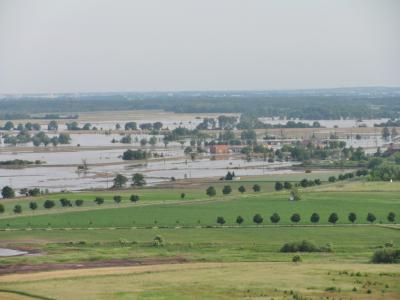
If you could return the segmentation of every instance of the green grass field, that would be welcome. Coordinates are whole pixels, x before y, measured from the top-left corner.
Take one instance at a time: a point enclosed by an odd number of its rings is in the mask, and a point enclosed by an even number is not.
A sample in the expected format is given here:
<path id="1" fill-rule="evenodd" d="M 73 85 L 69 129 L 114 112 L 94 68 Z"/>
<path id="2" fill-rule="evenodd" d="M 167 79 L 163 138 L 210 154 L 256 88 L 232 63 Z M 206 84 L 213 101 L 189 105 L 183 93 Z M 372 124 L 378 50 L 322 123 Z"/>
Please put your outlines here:
<path id="1" fill-rule="evenodd" d="M 248 191 L 242 195 L 236 189 L 230 196 L 221 196 L 221 188 L 225 183 L 218 182 L 193 185 L 189 188 L 174 187 L 133 190 L 50 195 L 36 200 L 67 198 L 71 200 L 79 198 L 89 203 L 82 207 L 42 209 L 33 213 L 26 210 L 30 199 L 3 200 L 7 209 L 18 203 L 25 209 L 21 215 L 6 212 L 0 219 L 0 246 L 28 250 L 31 255 L 0 258 L 0 271 L 10 266 L 36 266 L 75 263 L 135 260 L 145 261 L 181 258 L 189 263 L 163 265 L 55 271 L 23 274 L 0 275 L 0 299 L 35 299 L 28 295 L 37 295 L 54 299 L 286 299 L 317 299 L 328 297 L 332 299 L 400 299 L 400 272 L 397 265 L 371 265 L 372 254 L 386 244 L 400 245 L 400 226 L 389 224 L 386 218 L 389 211 L 400 214 L 400 184 L 356 181 L 327 184 L 301 190 L 302 201 L 288 201 L 288 191 L 276 192 L 272 190 L 273 182 L 259 178 L 232 183 L 236 187 L 243 183 Z M 292 264 L 293 253 L 283 253 L 279 251 L 284 243 L 305 240 L 319 246 L 331 245 L 332 252 L 301 253 L 302 263 Z M 219 194 L 211 199 L 204 194 L 208 184 L 216 186 Z M 326 221 L 331 212 L 339 213 L 339 224 L 331 225 Z M 251 219 L 256 212 L 264 217 L 263 225 L 255 226 Z M 311 225 L 309 218 L 314 211 L 322 217 L 318 225 Z M 357 212 L 358 220 L 354 226 L 346 218 L 349 212 Z M 166 241 L 164 246 L 154 247 L 153 240 L 159 234 Z M 290 216 L 296 212 L 303 218 L 297 225 L 291 225 Z M 95 196 L 105 197 L 105 205 L 97 206 L 92 203 Z M 279 213 L 281 220 L 276 226 L 268 218 L 275 212 Z M 125 198 L 119 206 L 112 202 L 112 197 L 117 193 Z M 370 225 L 365 218 L 368 212 L 374 213 L 378 219 Z M 263 186 L 260 194 L 250 191 L 255 181 Z M 142 199 L 137 203 L 130 203 L 128 196 L 137 193 Z M 216 224 L 217 216 L 223 216 L 227 222 L 223 227 Z M 240 227 L 234 223 L 238 214 L 246 220 Z M 180 192 L 186 192 L 186 198 L 180 199 Z M 24 295 L 6 292 L 10 290 L 23 293 Z"/>

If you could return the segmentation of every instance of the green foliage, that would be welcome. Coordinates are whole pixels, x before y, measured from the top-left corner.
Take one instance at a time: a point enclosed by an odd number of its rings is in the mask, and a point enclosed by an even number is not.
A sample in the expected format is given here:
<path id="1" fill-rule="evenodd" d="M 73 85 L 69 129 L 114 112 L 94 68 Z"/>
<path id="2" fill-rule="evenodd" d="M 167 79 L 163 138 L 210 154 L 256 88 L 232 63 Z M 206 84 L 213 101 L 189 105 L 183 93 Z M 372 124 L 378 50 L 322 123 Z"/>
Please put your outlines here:
<path id="1" fill-rule="evenodd" d="M 102 205 L 104 202 L 104 198 L 102 197 L 96 197 L 94 201 L 97 205 Z"/>
<path id="2" fill-rule="evenodd" d="M 113 198 L 114 202 L 118 204 L 122 201 L 122 197 L 118 195 L 117 195 L 113 196 Z"/>
<path id="3" fill-rule="evenodd" d="M 128 179 L 128 178 L 121 174 L 117 174 L 115 178 L 113 180 L 115 189 L 116 188 L 120 188 L 122 187 L 127 183 Z"/>
<path id="4" fill-rule="evenodd" d="M 140 187 L 146 185 L 146 182 L 144 178 L 144 175 L 140 173 L 135 173 L 132 177 L 132 185 L 134 186 L 138 186 Z"/>
<path id="5" fill-rule="evenodd" d="M 50 209 L 55 206 L 55 202 L 52 200 L 45 200 L 43 206 L 44 208 L 49 209 Z"/>
<path id="6" fill-rule="evenodd" d="M 338 213 L 334 213 L 330 214 L 330 215 L 328 219 L 328 222 L 332 224 L 336 224 L 339 218 L 337 214 Z"/>
<path id="7" fill-rule="evenodd" d="M 246 190 L 246 189 L 242 184 L 238 189 L 238 190 L 242 195 Z"/>
<path id="8" fill-rule="evenodd" d="M 4 186 L 2 189 L 1 193 L 3 198 L 14 198 L 15 196 L 15 191 L 9 186 Z"/>
<path id="9" fill-rule="evenodd" d="M 396 219 L 396 214 L 393 212 L 389 212 L 388 217 L 387 215 L 387 220 L 392 223 L 394 223 Z"/>
<path id="10" fill-rule="evenodd" d="M 15 204 L 13 211 L 15 214 L 19 214 L 22 213 L 22 206 L 18 204 L 16 206 Z"/>
<path id="11" fill-rule="evenodd" d="M 280 219 L 280 217 L 278 213 L 273 213 L 270 218 L 271 222 L 275 224 L 279 223 Z"/>
<path id="12" fill-rule="evenodd" d="M 231 186 L 226 185 L 226 186 L 223 187 L 222 193 L 225 195 L 229 194 L 233 191 L 232 190 Z"/>
<path id="13" fill-rule="evenodd" d="M 5 212 L 5 208 L 3 204 L 0 204 L 0 214 Z"/>
<path id="14" fill-rule="evenodd" d="M 130 197 L 130 201 L 132 202 L 136 202 L 135 203 L 139 201 L 139 196 L 137 195 L 131 195 Z"/>
<path id="15" fill-rule="evenodd" d="M 400 263 L 400 251 L 399 249 L 387 248 L 382 248 L 384 249 L 379 249 L 375 251 L 372 257 L 372 262 L 375 263 Z"/>
<path id="16" fill-rule="evenodd" d="M 158 235 L 155 238 L 154 236 L 153 242 L 153 246 L 156 247 L 161 247 L 165 246 L 165 240 L 162 236 Z"/>
<path id="17" fill-rule="evenodd" d="M 372 213 L 368 213 L 367 216 L 367 218 L 366 218 L 368 222 L 372 223 L 375 222 L 376 218 L 376 216 Z"/>
<path id="18" fill-rule="evenodd" d="M 77 199 L 76 201 L 75 199 L 75 205 L 78 207 L 82 206 L 84 202 L 85 201 L 81 199 Z"/>
<path id="19" fill-rule="evenodd" d="M 298 255 L 296 255 L 292 257 L 292 262 L 297 263 L 302 261 L 301 257 Z"/>
<path id="20" fill-rule="evenodd" d="M 211 186 L 207 188 L 206 193 L 209 197 L 212 197 L 216 195 L 216 189 L 212 186 Z"/>
<path id="21" fill-rule="evenodd" d="M 226 222 L 224 218 L 225 217 L 220 216 L 218 217 L 217 218 L 216 222 L 221 225 L 224 225 Z"/>
<path id="22" fill-rule="evenodd" d="M 310 218 L 310 221 L 314 224 L 318 223 L 320 219 L 320 218 L 319 214 L 315 213 L 313 213 Z"/>
<path id="23" fill-rule="evenodd" d="M 300 214 L 296 213 L 292 214 L 292 215 L 290 219 L 293 223 L 297 223 L 300 222 L 301 218 Z"/>
<path id="24" fill-rule="evenodd" d="M 124 160 L 143 160 L 147 158 L 148 157 L 148 153 L 147 152 L 140 149 L 138 150 L 134 150 L 128 149 L 123 153 L 122 158 Z"/>
<path id="25" fill-rule="evenodd" d="M 275 185 L 275 190 L 278 191 L 282 190 L 284 186 L 283 185 L 281 182 L 276 182 Z"/>
<path id="26" fill-rule="evenodd" d="M 253 217 L 253 222 L 257 224 L 258 225 L 262 223 L 263 221 L 263 217 L 259 214 L 255 214 Z"/>
<path id="27" fill-rule="evenodd" d="M 357 217 L 356 213 L 352 212 L 350 212 L 348 216 L 348 220 L 352 223 L 354 224 L 357 218 Z"/>
<path id="28" fill-rule="evenodd" d="M 304 240 L 300 242 L 296 242 L 286 243 L 281 247 L 280 252 L 288 253 L 299 252 L 331 252 L 332 250 L 330 246 L 328 245 L 321 247 L 319 247 L 308 241 Z"/>
<path id="29" fill-rule="evenodd" d="M 237 216 L 236 221 L 237 224 L 240 225 L 244 222 L 244 218 L 241 216 Z"/>
<path id="30" fill-rule="evenodd" d="M 252 188 L 254 192 L 260 192 L 261 190 L 261 186 L 258 184 L 254 184 Z"/>

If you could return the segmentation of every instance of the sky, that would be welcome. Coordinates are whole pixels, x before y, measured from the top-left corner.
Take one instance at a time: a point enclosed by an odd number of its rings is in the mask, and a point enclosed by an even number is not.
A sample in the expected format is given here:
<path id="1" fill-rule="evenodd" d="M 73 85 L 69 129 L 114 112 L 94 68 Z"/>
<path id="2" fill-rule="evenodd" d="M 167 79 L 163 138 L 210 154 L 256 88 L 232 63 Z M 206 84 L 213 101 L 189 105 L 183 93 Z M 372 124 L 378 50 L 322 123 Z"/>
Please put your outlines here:
<path id="1" fill-rule="evenodd" d="M 33 93 L 135 91 L 222 90 L 248 90 L 295 89 L 364 86 L 400 86 L 400 1 L 394 0 L 166 0 L 0 0 L 0 93 Z"/>

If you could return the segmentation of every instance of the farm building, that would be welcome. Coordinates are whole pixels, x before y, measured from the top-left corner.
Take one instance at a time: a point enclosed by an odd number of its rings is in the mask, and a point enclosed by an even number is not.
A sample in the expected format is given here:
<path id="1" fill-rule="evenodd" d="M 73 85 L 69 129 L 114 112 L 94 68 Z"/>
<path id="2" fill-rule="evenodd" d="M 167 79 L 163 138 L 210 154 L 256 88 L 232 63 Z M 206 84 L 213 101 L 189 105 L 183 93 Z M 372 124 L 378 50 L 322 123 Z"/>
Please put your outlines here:
<path id="1" fill-rule="evenodd" d="M 229 153 L 229 149 L 228 145 L 214 145 L 210 146 L 210 153 L 213 154 L 225 154 Z"/>

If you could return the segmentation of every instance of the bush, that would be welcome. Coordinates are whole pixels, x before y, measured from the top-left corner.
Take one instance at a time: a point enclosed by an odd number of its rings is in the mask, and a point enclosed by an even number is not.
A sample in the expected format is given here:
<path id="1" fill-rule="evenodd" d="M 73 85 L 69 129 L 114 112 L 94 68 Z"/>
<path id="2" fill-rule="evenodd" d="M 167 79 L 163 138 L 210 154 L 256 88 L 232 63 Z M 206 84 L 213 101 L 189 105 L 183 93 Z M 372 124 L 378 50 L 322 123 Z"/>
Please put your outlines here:
<path id="1" fill-rule="evenodd" d="M 332 183 L 336 181 L 336 177 L 334 176 L 330 176 L 328 179 L 328 181 Z"/>
<path id="2" fill-rule="evenodd" d="M 384 249 L 380 249 L 374 252 L 373 256 L 372 257 L 372 262 L 375 263 L 400 263 L 400 251 L 399 249 L 385 248 Z"/>
<path id="3" fill-rule="evenodd" d="M 376 219 L 375 215 L 372 213 L 368 213 L 367 216 L 367 218 L 366 218 L 368 222 L 373 223 Z"/>
<path id="4" fill-rule="evenodd" d="M 288 253 L 299 252 L 331 252 L 331 247 L 328 245 L 324 247 L 319 247 L 308 241 L 304 240 L 300 242 L 296 242 L 286 243 L 281 247 L 280 252 Z"/>
<path id="5" fill-rule="evenodd" d="M 165 245 L 165 241 L 163 237 L 159 235 L 157 235 L 153 240 L 153 246 L 157 247 L 161 247 Z"/>
<path id="6" fill-rule="evenodd" d="M 5 208 L 3 204 L 0 204 L 0 213 L 4 213 L 5 212 Z"/>
<path id="7" fill-rule="evenodd" d="M 350 212 L 352 213 L 349 213 L 348 220 L 352 223 L 354 224 L 357 218 L 357 216 L 354 212 Z"/>
<path id="8" fill-rule="evenodd" d="M 76 199 L 78 200 L 75 200 L 75 205 L 79 207 L 80 206 L 82 206 L 84 201 L 80 199 Z"/>
<path id="9" fill-rule="evenodd" d="M 62 198 L 59 200 L 62 207 L 67 207 L 72 206 L 72 203 L 70 202 L 71 201 L 65 198 Z"/>
<path id="10" fill-rule="evenodd" d="M 15 196 L 15 192 L 12 188 L 8 186 L 4 186 L 2 189 L 1 193 L 4 199 L 5 198 L 14 198 Z"/>
<path id="11" fill-rule="evenodd" d="M 13 211 L 15 214 L 19 214 L 22 213 L 22 209 L 21 205 L 17 205 L 19 204 L 15 205 Z"/>
<path id="12" fill-rule="evenodd" d="M 186 195 L 185 193 L 181 193 L 180 196 L 181 199 L 184 199 Z"/>
<path id="13" fill-rule="evenodd" d="M 261 188 L 259 184 L 255 184 L 254 186 L 253 184 L 253 191 L 256 192 L 260 192 L 261 190 Z"/>
<path id="14" fill-rule="evenodd" d="M 43 208 L 50 209 L 55 206 L 55 202 L 51 200 L 46 200 L 43 205 L 45 207 Z"/>
<path id="15" fill-rule="evenodd" d="M 244 218 L 240 216 L 239 215 L 236 219 L 236 223 L 239 225 L 240 225 L 244 222 Z"/>
<path id="16" fill-rule="evenodd" d="M 139 201 L 139 196 L 137 195 L 131 195 L 130 197 L 130 201 L 133 202 L 137 203 L 135 202 Z"/>
<path id="17" fill-rule="evenodd" d="M 262 223 L 263 221 L 263 217 L 259 214 L 257 214 L 253 216 L 253 222 L 257 224 L 258 225 Z"/>
<path id="18" fill-rule="evenodd" d="M 288 190 L 292 188 L 292 184 L 289 182 L 285 181 L 283 187 L 284 185 L 284 188 Z"/>
<path id="19" fill-rule="evenodd" d="M 113 198 L 114 202 L 119 204 L 122 200 L 122 197 L 118 195 L 115 195 Z"/>
<path id="20" fill-rule="evenodd" d="M 387 220 L 390 222 L 394 223 L 396 218 L 396 216 L 394 212 L 389 212 L 388 217 L 387 215 Z"/>
<path id="21" fill-rule="evenodd" d="M 276 182 L 275 185 L 275 190 L 278 191 L 282 190 L 283 188 L 283 184 L 280 182 Z"/>
<path id="22" fill-rule="evenodd" d="M 238 190 L 239 192 L 243 194 L 246 190 L 244 186 L 243 185 L 239 187 Z"/>
<path id="23" fill-rule="evenodd" d="M 216 189 L 212 186 L 211 186 L 207 188 L 206 193 L 209 197 L 212 197 L 216 195 Z"/>

